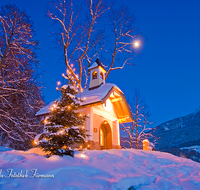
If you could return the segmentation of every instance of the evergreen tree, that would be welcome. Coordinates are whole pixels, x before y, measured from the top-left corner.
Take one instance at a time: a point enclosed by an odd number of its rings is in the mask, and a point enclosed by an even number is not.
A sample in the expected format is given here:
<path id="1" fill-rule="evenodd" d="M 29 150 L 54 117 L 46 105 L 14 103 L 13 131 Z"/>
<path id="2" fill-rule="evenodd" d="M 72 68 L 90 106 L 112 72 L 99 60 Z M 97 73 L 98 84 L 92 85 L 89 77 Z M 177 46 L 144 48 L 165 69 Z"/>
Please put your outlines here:
<path id="1" fill-rule="evenodd" d="M 47 156 L 56 155 L 62 156 L 67 155 L 73 156 L 74 151 L 72 149 L 73 145 L 82 144 L 85 142 L 86 134 L 86 130 L 83 125 L 85 124 L 86 118 L 87 116 L 82 114 L 77 111 L 80 107 L 80 102 L 81 100 L 76 97 L 77 91 L 73 86 L 65 85 L 62 87 L 58 87 L 61 94 L 61 97 L 59 101 L 56 101 L 51 109 L 51 112 L 44 122 L 46 123 L 46 125 L 44 133 L 40 134 L 38 138 L 39 140 L 39 144 L 38 146 L 42 148 L 42 150 L 48 153 Z"/>

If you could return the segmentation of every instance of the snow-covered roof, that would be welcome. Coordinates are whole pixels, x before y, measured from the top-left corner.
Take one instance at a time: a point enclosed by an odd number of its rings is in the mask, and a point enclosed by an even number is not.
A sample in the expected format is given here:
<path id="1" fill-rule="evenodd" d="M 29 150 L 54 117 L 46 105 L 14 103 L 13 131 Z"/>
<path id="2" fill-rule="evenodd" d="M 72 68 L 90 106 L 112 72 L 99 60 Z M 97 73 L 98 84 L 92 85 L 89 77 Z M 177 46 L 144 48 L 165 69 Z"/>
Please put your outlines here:
<path id="1" fill-rule="evenodd" d="M 95 62 L 87 69 L 90 70 L 97 67 L 99 65 Z"/>
<path id="2" fill-rule="evenodd" d="M 53 106 L 54 102 L 53 100 L 52 102 L 51 102 L 44 107 L 39 110 L 36 114 L 35 116 L 44 115 L 50 113 L 50 108 Z"/>
<path id="3" fill-rule="evenodd" d="M 81 103 L 81 105 L 86 105 L 96 103 L 102 101 L 113 87 L 117 88 L 120 92 L 122 92 L 115 84 L 107 83 L 105 84 L 103 84 L 98 88 L 91 90 L 87 90 L 89 89 L 84 90 L 83 92 L 78 95 L 78 98 L 81 98 L 84 102 Z"/>
<path id="4" fill-rule="evenodd" d="M 104 66 L 100 61 L 98 58 L 97 58 L 95 62 L 87 69 L 90 70 L 99 66 L 103 68 L 105 71 L 106 73 L 106 70 Z"/>
<path id="5" fill-rule="evenodd" d="M 92 104 L 99 102 L 101 102 L 106 96 L 110 91 L 113 88 L 115 88 L 122 93 L 122 92 L 115 84 L 107 83 L 105 84 L 103 84 L 98 88 L 91 90 L 87 90 L 89 89 L 84 90 L 83 92 L 78 94 L 77 97 L 83 100 L 83 102 L 81 102 L 81 106 Z M 43 115 L 50 113 L 50 108 L 52 108 L 54 101 L 44 107 L 39 110 L 36 114 L 36 116 Z"/>

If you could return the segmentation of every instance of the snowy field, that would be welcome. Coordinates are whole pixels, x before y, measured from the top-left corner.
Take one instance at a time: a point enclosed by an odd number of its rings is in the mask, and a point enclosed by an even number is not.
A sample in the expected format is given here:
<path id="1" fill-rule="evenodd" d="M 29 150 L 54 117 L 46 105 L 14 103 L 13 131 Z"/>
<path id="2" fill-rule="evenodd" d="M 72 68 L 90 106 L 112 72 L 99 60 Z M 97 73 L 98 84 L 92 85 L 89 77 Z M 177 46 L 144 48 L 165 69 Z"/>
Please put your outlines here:
<path id="1" fill-rule="evenodd" d="M 181 189 L 190 190 L 196 190 L 200 189 L 200 164 L 191 160 L 177 157 L 167 153 L 137 150 L 132 149 L 120 150 L 94 151 L 89 151 L 89 150 L 75 153 L 75 159 L 68 156 L 61 157 L 55 156 L 48 158 L 41 155 L 37 155 L 37 149 L 34 149 L 27 152 L 11 150 L 1 149 L 0 154 L 1 173 L 0 174 L 0 189 L 3 190 L 17 189 L 24 190 L 92 190 L 125 190 L 129 189 L 146 190 L 169 190 L 177 190 Z M 36 153 L 30 153 L 35 151 Z"/>

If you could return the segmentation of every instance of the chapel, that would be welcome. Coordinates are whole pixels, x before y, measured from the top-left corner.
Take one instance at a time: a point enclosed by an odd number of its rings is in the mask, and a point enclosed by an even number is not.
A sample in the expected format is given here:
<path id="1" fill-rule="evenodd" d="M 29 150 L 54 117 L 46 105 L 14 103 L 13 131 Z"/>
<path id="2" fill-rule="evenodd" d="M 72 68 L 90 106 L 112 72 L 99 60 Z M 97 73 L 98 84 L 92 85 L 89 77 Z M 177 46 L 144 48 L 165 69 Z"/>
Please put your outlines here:
<path id="1" fill-rule="evenodd" d="M 88 116 L 84 127 L 87 129 L 89 136 L 87 142 L 91 150 L 114 149 L 120 149 L 120 133 L 119 124 L 122 123 L 130 122 L 133 120 L 131 112 L 129 106 L 123 93 L 115 84 L 107 83 L 105 81 L 105 76 L 106 70 L 102 63 L 97 59 L 88 69 L 90 73 L 89 85 L 88 89 L 86 89 L 81 93 L 78 94 L 78 97 L 82 99 L 81 107 L 78 111 Z M 39 110 L 36 114 L 36 116 L 41 116 L 44 118 L 49 114 L 54 102 L 51 103 Z"/>

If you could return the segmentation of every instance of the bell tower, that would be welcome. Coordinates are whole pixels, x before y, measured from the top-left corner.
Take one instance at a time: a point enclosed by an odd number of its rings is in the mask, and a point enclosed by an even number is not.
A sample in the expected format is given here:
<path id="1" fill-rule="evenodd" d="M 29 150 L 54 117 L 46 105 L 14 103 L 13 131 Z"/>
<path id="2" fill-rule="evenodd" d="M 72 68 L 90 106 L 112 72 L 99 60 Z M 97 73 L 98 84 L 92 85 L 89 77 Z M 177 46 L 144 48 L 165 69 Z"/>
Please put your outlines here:
<path id="1" fill-rule="evenodd" d="M 91 90 L 97 88 L 103 84 L 105 84 L 105 75 L 106 71 L 103 65 L 99 60 L 98 57 L 95 62 L 88 68 L 88 70 L 90 73 L 90 77 L 89 90 Z"/>

